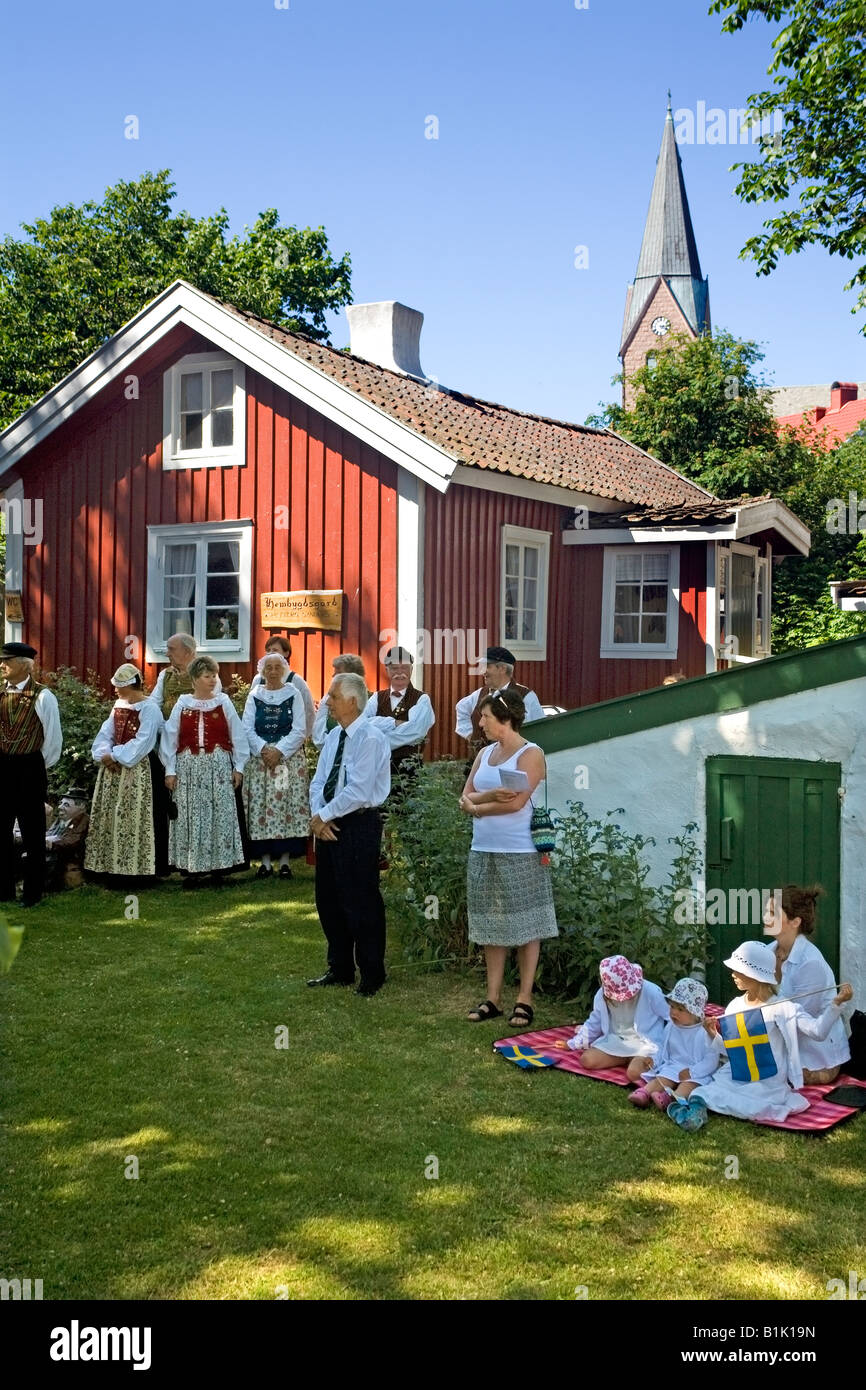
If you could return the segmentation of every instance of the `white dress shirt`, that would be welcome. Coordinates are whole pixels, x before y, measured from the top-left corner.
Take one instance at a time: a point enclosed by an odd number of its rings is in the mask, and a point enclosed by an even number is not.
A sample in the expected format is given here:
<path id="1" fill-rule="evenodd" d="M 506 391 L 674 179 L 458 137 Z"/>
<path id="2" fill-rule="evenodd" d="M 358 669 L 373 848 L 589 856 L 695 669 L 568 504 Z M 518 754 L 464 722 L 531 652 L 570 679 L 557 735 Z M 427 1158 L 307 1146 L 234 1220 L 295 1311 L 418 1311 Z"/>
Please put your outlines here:
<path id="1" fill-rule="evenodd" d="M 306 734 L 305 711 L 301 692 L 293 683 L 288 682 L 276 690 L 270 690 L 262 683 L 253 686 L 245 704 L 242 722 L 247 735 L 251 754 L 258 755 L 268 746 L 275 747 L 286 760 L 304 745 Z M 292 702 L 293 722 L 291 732 L 269 745 L 255 731 L 256 699 L 272 705 L 282 704 L 288 700 Z"/>
<path id="2" fill-rule="evenodd" d="M 220 706 L 225 713 L 232 742 L 232 758 L 233 770 L 242 772 L 249 755 L 249 745 L 246 732 L 228 695 L 221 694 L 206 700 L 198 700 L 191 695 L 181 694 L 162 730 L 160 753 L 167 777 L 176 775 L 176 763 L 180 718 L 183 710 L 192 709 L 204 714 Z M 203 728 L 200 727 L 200 739 L 203 744 Z"/>
<path id="3" fill-rule="evenodd" d="M 327 734 L 327 722 L 331 713 L 329 700 L 326 693 L 320 701 L 315 716 L 311 734 L 313 745 L 321 750 Z"/>
<path id="4" fill-rule="evenodd" d="M 298 674 L 293 672 L 287 684 L 294 685 L 300 694 L 304 710 L 304 735 L 305 739 L 312 736 L 315 717 L 315 704 L 309 687 L 305 680 Z M 257 673 L 253 678 L 250 689 L 251 693 L 258 690 L 264 683 L 261 673 Z"/>
<path id="5" fill-rule="evenodd" d="M 161 714 L 163 712 L 164 694 L 164 685 L 168 670 L 173 669 L 170 664 L 162 668 L 159 674 L 155 687 L 148 699 L 157 705 Z M 221 694 L 223 689 L 221 681 L 218 676 L 215 688 L 215 695 Z"/>
<path id="6" fill-rule="evenodd" d="M 164 721 L 158 707 L 150 698 L 134 703 L 118 697 L 111 712 L 97 734 L 91 750 L 94 763 L 100 763 L 104 755 L 108 754 L 118 763 L 125 767 L 134 767 L 154 749 L 161 735 Z M 137 735 L 123 745 L 115 744 L 114 709 L 138 710 L 139 716 L 139 729 Z"/>
<path id="7" fill-rule="evenodd" d="M 472 716 L 478 702 L 486 692 L 483 688 L 475 691 L 458 701 L 456 707 L 456 733 L 466 739 L 471 739 L 473 735 Z M 544 711 L 536 694 L 530 689 L 523 698 L 525 707 L 525 723 L 544 718 Z M 508 689 L 511 683 L 491 692 L 495 696 Z"/>
<path id="8" fill-rule="evenodd" d="M 334 763 L 341 731 L 338 724 L 326 737 L 310 788 L 311 814 L 327 822 L 363 809 L 381 806 L 390 794 L 390 747 L 383 733 L 369 720 L 361 715 L 346 728 L 346 736 L 335 796 L 326 804 L 324 798 L 324 788 Z"/>
<path id="9" fill-rule="evenodd" d="M 837 991 L 832 970 L 820 951 L 808 937 L 801 933 L 796 937 L 786 960 L 782 963 L 779 995 L 786 998 L 803 993 L 820 990 L 796 1001 L 805 1013 L 817 1018 L 823 1014 Z M 849 1060 L 850 1050 L 843 1018 L 839 1017 L 827 1037 L 823 1040 L 804 1035 L 799 1042 L 800 1060 L 803 1068 L 813 1071 L 834 1067 Z M 770 945 L 775 952 L 778 943 L 774 941 Z"/>
<path id="10" fill-rule="evenodd" d="M 408 712 L 408 719 L 400 722 L 391 717 L 377 715 L 378 693 L 370 697 L 365 710 L 365 716 L 385 735 L 392 750 L 421 743 L 435 723 L 435 717 L 431 701 L 427 694 L 421 694 L 420 698 Z M 407 692 L 396 692 L 390 690 L 390 702 L 392 710 L 396 709 Z"/>
<path id="11" fill-rule="evenodd" d="M 55 695 L 49 689 L 43 689 L 37 697 L 35 704 L 36 712 L 43 727 L 43 744 L 41 750 L 46 769 L 53 767 L 59 760 L 62 750 L 62 734 L 58 704 Z M 21 682 L 7 688 L 23 691 L 33 678 L 29 676 Z"/>

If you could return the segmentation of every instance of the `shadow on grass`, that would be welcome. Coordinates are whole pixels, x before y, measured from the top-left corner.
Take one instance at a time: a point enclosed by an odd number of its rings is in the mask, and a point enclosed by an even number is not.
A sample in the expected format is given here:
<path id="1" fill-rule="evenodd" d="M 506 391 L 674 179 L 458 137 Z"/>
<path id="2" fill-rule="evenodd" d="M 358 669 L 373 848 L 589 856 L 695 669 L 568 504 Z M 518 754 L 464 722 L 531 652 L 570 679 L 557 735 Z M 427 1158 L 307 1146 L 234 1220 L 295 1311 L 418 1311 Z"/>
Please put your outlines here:
<path id="1" fill-rule="evenodd" d="M 557 1072 L 522 1073 L 491 1053 L 496 1030 L 463 1022 L 478 987 L 468 976 L 397 970 L 381 995 L 366 1001 L 345 990 L 306 990 L 304 979 L 322 969 L 323 949 L 308 874 L 284 886 L 265 882 L 213 892 L 181 893 L 174 884 L 140 896 L 140 918 L 118 935 L 114 894 L 88 887 L 73 912 L 68 895 L 30 928 L 13 976 L 1 986 L 8 1009 L 2 1102 L 13 1142 L 6 1179 L 12 1230 L 6 1273 L 42 1277 L 48 1298 L 573 1298 L 585 1286 L 590 1298 L 823 1298 L 827 1280 L 864 1265 L 855 1234 L 863 1197 L 864 1121 L 822 1138 L 770 1131 L 715 1117 L 701 1134 L 687 1137 L 661 1115 L 634 1112 L 621 1089 Z M 554 1004 L 543 1000 L 539 1027 L 561 1021 Z M 737 1158 L 739 1178 L 724 1176 Z"/>

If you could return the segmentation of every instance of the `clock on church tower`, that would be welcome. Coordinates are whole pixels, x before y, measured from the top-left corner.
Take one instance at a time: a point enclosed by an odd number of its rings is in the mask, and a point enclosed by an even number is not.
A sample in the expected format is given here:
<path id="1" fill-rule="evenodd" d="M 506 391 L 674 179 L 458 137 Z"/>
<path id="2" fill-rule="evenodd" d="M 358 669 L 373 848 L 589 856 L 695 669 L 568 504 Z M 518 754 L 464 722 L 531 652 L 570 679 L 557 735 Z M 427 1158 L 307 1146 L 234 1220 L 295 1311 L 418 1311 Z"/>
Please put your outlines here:
<path id="1" fill-rule="evenodd" d="M 651 327 L 652 331 L 656 336 L 661 337 L 665 336 L 669 332 L 671 325 L 669 319 L 664 316 L 658 316 L 651 322 Z"/>

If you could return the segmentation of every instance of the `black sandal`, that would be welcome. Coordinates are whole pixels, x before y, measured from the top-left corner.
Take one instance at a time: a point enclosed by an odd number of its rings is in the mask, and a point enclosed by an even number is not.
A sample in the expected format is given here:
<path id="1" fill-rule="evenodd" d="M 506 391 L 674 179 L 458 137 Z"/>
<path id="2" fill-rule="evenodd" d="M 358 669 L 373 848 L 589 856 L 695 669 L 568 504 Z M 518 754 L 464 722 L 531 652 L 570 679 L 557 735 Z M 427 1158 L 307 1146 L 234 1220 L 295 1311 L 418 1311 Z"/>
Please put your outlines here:
<path id="1" fill-rule="evenodd" d="M 503 1016 L 503 1011 L 497 1007 L 491 1000 L 486 1000 L 478 1006 L 467 1015 L 467 1020 L 473 1023 L 476 1023 Z M 471 1017 L 472 1013 L 478 1015 L 477 1017 Z"/>
<path id="2" fill-rule="evenodd" d="M 518 1026 L 524 1023 L 528 1029 L 532 1024 L 534 1019 L 534 1010 L 531 1005 L 519 1002 L 514 1005 L 511 1017 L 509 1019 L 509 1026 Z"/>

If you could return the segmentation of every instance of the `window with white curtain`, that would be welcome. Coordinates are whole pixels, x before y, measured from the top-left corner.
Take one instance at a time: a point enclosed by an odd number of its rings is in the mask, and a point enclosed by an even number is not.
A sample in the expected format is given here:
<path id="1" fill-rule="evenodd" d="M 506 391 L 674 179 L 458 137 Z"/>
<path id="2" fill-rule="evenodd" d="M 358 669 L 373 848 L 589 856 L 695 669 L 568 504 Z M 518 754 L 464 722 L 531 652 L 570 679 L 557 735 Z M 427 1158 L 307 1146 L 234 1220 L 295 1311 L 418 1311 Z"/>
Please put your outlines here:
<path id="1" fill-rule="evenodd" d="M 547 600 L 550 534 L 543 531 L 506 525 L 502 527 L 500 639 L 515 656 L 522 659 L 546 660 Z"/>
<path id="2" fill-rule="evenodd" d="M 165 657 L 168 638 L 181 631 L 195 637 L 198 649 L 218 657 L 222 654 L 241 660 L 249 660 L 252 529 L 251 521 L 242 521 L 148 528 L 147 660 L 156 662 Z"/>
<path id="3" fill-rule="evenodd" d="M 184 356 L 164 374 L 164 414 L 163 469 L 171 469 L 214 466 L 241 466 L 245 461 L 245 373 L 243 364 L 218 352 L 206 352 Z"/>
<path id="4" fill-rule="evenodd" d="M 676 658 L 678 650 L 679 583 L 679 546 L 635 545 L 626 547 L 606 546 L 604 552 L 602 622 L 600 655 L 607 658 L 633 656 L 666 659 Z"/>

